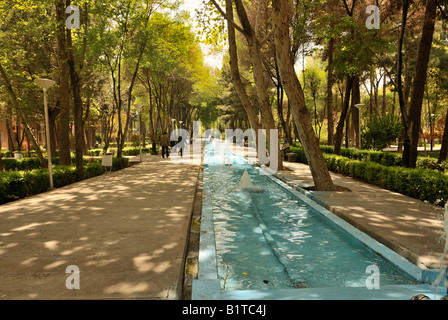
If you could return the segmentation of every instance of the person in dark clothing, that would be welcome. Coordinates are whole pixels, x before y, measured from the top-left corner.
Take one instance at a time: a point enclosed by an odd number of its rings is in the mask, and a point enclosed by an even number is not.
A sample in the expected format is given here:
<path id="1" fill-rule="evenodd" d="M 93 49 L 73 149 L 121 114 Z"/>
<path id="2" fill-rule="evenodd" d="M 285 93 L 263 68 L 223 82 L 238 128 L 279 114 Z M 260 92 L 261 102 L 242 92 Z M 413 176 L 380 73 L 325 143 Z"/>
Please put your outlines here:
<path id="1" fill-rule="evenodd" d="M 164 132 L 162 136 L 161 137 L 162 156 L 162 158 L 165 158 L 165 154 L 168 158 L 169 156 L 169 152 L 170 140 L 168 136 L 167 132 Z"/>
<path id="2" fill-rule="evenodd" d="M 178 139 L 178 143 L 177 145 L 180 151 L 181 155 L 182 158 L 183 156 L 183 149 L 182 136 L 179 136 Z"/>

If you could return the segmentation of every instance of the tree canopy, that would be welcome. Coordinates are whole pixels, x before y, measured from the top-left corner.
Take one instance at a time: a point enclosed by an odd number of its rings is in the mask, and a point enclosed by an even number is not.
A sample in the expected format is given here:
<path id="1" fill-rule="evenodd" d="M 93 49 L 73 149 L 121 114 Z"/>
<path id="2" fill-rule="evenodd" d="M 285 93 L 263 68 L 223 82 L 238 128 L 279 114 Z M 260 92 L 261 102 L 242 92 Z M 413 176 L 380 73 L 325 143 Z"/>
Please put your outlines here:
<path id="1" fill-rule="evenodd" d="M 23 149 L 25 141 L 36 150 L 44 116 L 41 90 L 32 81 L 37 78 L 50 78 L 57 82 L 48 95 L 52 143 L 65 164 L 71 164 L 70 152 L 75 151 L 77 168 L 82 172 L 82 156 L 99 141 L 104 151 L 115 147 L 118 157 L 138 130 L 150 141 L 155 152 L 161 133 L 181 126 L 192 131 L 193 121 L 201 120 L 205 127 L 230 128 L 277 129 L 285 140 L 302 144 L 308 156 L 324 167 L 318 148 L 319 142 L 335 146 L 335 153 L 339 153 L 341 146 L 358 147 L 362 132 L 380 123 L 382 117 L 401 118 L 402 131 L 395 143 L 403 154 L 403 165 L 413 167 L 419 142 L 430 141 L 441 145 L 440 162 L 446 159 L 448 132 L 446 128 L 448 61 L 446 2 L 436 0 L 380 0 L 375 3 L 379 16 L 374 16 L 376 25 L 371 25 L 372 11 L 366 10 L 371 3 L 365 0 L 308 0 L 304 1 L 244 0 L 206 0 L 194 11 L 184 11 L 189 2 L 150 0 L 97 1 L 87 0 L 5 0 L 0 3 L 0 111 L 8 129 L 9 148 Z M 70 4 L 79 8 L 79 29 L 67 29 L 66 22 L 72 11 L 66 9 Z M 205 46 L 224 57 L 218 65 L 206 64 Z M 13 134 L 13 125 L 21 123 L 22 132 Z M 316 169 L 316 176 L 326 176 L 326 168 Z M 333 184 L 327 179 L 324 190 Z"/>

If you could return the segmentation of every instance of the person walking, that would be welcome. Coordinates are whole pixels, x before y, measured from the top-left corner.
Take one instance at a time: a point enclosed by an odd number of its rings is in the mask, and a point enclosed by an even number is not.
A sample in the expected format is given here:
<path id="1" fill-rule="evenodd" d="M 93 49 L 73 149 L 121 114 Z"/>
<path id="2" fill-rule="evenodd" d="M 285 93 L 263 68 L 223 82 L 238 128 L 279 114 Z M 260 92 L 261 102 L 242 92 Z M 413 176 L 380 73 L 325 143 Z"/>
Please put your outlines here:
<path id="1" fill-rule="evenodd" d="M 181 156 L 182 158 L 183 156 L 183 140 L 182 136 L 179 136 L 178 139 L 178 143 L 177 145 L 179 149 Z"/>
<path id="2" fill-rule="evenodd" d="M 162 158 L 165 158 L 165 154 L 168 158 L 169 156 L 169 152 L 170 140 L 166 131 L 165 131 L 161 137 L 162 156 Z"/>

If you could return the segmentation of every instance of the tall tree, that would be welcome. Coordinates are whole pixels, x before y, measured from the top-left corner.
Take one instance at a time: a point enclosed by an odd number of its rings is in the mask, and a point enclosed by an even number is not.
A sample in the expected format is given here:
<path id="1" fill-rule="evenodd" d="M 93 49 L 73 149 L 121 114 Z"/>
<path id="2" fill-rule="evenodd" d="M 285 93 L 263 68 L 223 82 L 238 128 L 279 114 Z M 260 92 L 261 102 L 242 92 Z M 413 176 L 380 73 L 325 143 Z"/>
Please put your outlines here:
<path id="1" fill-rule="evenodd" d="M 81 81 L 77 67 L 77 62 L 75 59 L 74 49 L 72 34 L 72 30 L 68 28 L 66 29 L 67 36 L 67 59 L 69 70 L 70 80 L 73 98 L 73 108 L 75 131 L 75 148 L 76 166 L 78 174 L 78 179 L 80 180 L 84 179 L 83 154 L 84 139 L 83 120 L 83 103 L 81 93 Z M 71 0 L 67 0 L 67 5 L 71 5 Z M 79 64 L 82 66 L 83 60 Z"/>
<path id="2" fill-rule="evenodd" d="M 70 141 L 69 136 L 70 112 L 70 83 L 68 59 L 67 52 L 66 29 L 65 23 L 66 19 L 65 11 L 66 7 L 66 0 L 60 0 L 56 3 L 57 39 L 58 63 L 58 71 L 59 79 L 58 83 L 59 97 L 59 106 L 60 110 L 59 119 L 58 142 L 59 148 L 59 165 L 71 165 Z"/>
<path id="3" fill-rule="evenodd" d="M 438 158 L 438 163 L 440 163 L 447 160 L 448 150 L 448 111 L 445 115 L 444 128 L 442 139 L 442 143 Z"/>
<path id="4" fill-rule="evenodd" d="M 358 71 L 356 67 L 352 71 L 348 68 L 343 72 L 346 76 L 346 88 L 342 110 L 340 116 L 339 121 L 336 128 L 334 153 L 340 155 L 341 151 L 344 127 L 346 120 L 349 115 L 350 101 L 350 96 L 353 87 L 354 81 Z M 344 7 L 349 18 L 353 19 L 353 15 L 355 7 L 356 0 L 352 0 L 352 4 L 350 8 L 346 0 L 343 0 Z M 349 25 L 349 32 L 350 36 L 349 41 L 355 43 L 355 34 L 354 25 Z M 349 62 L 354 64 L 356 60 Z M 351 53 L 352 57 L 357 54 Z M 345 139 L 348 139 L 347 135 Z M 349 133 L 347 131 L 346 135 Z M 345 61 L 348 62 L 348 60 Z"/>
<path id="5" fill-rule="evenodd" d="M 265 40 L 260 38 L 260 34 L 258 26 L 260 10 L 257 13 L 257 17 L 255 17 L 255 27 L 251 22 L 248 16 L 246 8 L 242 0 L 234 0 L 236 12 L 242 26 L 236 25 L 232 18 L 231 20 L 215 0 L 211 0 L 220 13 L 239 31 L 242 33 L 247 43 L 249 55 L 252 66 L 252 72 L 254 80 L 258 104 L 260 108 L 263 127 L 266 131 L 267 141 L 268 145 L 271 145 L 270 138 L 270 129 L 276 129 L 276 125 L 271 108 L 271 102 L 269 98 L 269 81 L 267 72 L 265 71 L 264 58 L 262 50 Z M 279 146 L 277 146 L 277 161 L 279 169 L 283 169 L 283 166 Z M 260 157 L 265 155 L 259 155 Z"/>
<path id="6" fill-rule="evenodd" d="M 334 44 L 334 40 L 332 37 L 328 42 L 328 55 L 327 78 L 327 118 L 328 128 L 327 145 L 333 145 L 334 143 L 333 138 L 334 140 L 334 120 L 333 93 L 334 76 L 333 75 L 333 66 Z"/>
<path id="7" fill-rule="evenodd" d="M 334 190 L 335 188 L 316 138 L 311 122 L 311 119 L 306 105 L 303 91 L 299 80 L 295 72 L 291 50 L 291 46 L 289 29 L 290 23 L 290 11 L 288 7 L 288 2 L 283 0 L 273 0 L 273 15 L 274 37 L 277 59 L 280 73 L 291 107 L 293 115 L 306 156 L 308 161 L 315 185 L 316 190 Z"/>
<path id="8" fill-rule="evenodd" d="M 45 160 L 35 137 L 29 125 L 23 112 L 20 104 L 16 94 L 12 86 L 8 76 L 0 61 L 0 76 L 3 80 L 5 84 L 7 92 L 9 93 L 14 108 L 18 116 L 18 122 L 24 126 L 24 130 L 28 140 L 32 145 L 39 159 L 42 168 L 46 168 L 47 164 L 46 160 Z"/>
<path id="9" fill-rule="evenodd" d="M 410 147 L 409 156 L 409 163 L 405 163 L 405 166 L 415 168 L 418 154 L 418 143 L 420 131 L 421 121 L 422 104 L 424 96 L 428 65 L 432 45 L 437 6 L 439 2 L 438 0 L 427 0 L 421 38 L 419 44 L 417 61 L 412 92 L 409 112 L 410 136 L 410 145 L 406 145 L 406 147 Z"/>
<path id="10" fill-rule="evenodd" d="M 229 52 L 230 60 L 230 66 L 232 78 L 233 83 L 236 91 L 247 114 L 252 129 L 257 131 L 260 127 L 258 120 L 257 113 L 256 109 L 249 96 L 247 92 L 241 79 L 239 67 L 239 62 L 237 50 L 236 39 L 236 33 L 234 25 L 234 18 L 232 0 L 226 0 L 226 13 L 228 17 L 227 23 L 228 31 Z"/>

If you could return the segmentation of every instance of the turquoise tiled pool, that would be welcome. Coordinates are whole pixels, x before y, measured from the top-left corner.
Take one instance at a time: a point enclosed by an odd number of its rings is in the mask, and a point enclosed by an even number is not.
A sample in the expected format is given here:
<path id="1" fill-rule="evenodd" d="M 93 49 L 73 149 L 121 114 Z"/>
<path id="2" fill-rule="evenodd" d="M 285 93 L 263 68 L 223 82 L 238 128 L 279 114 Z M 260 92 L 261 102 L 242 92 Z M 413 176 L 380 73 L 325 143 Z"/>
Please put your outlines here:
<path id="1" fill-rule="evenodd" d="M 201 240 L 199 262 L 199 278 L 193 282 L 193 299 L 410 299 L 413 295 L 422 293 L 437 299 L 444 295 L 444 291 L 424 283 L 424 271 L 358 230 L 274 177 L 260 174 L 260 168 L 250 164 L 242 157 L 230 152 L 222 154 L 224 146 L 218 142 L 207 144 L 204 159 L 205 164 L 203 177 L 204 199 L 201 229 Z M 239 189 L 240 179 L 246 171 L 255 189 Z M 232 157 L 231 166 L 221 162 L 223 157 L 227 158 Z"/>

